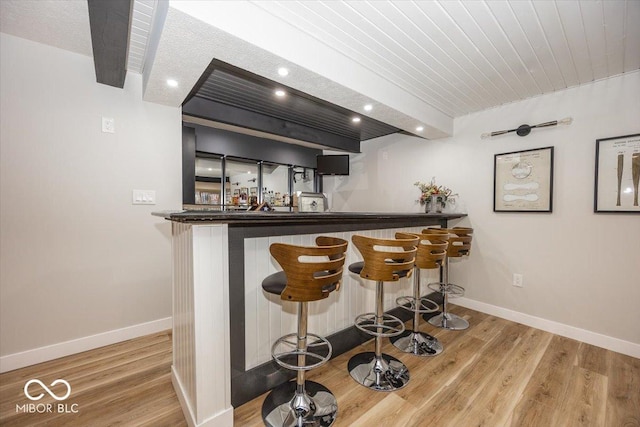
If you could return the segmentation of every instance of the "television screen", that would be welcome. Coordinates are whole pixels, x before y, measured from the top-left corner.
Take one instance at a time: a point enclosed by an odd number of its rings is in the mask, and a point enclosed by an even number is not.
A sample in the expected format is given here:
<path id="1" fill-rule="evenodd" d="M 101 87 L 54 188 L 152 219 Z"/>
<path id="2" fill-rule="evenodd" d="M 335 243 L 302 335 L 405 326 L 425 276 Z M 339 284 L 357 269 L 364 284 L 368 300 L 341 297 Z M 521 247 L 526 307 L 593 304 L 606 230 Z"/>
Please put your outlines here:
<path id="1" fill-rule="evenodd" d="M 345 154 L 346 155 L 317 155 L 317 175 L 349 175 L 349 156 Z"/>

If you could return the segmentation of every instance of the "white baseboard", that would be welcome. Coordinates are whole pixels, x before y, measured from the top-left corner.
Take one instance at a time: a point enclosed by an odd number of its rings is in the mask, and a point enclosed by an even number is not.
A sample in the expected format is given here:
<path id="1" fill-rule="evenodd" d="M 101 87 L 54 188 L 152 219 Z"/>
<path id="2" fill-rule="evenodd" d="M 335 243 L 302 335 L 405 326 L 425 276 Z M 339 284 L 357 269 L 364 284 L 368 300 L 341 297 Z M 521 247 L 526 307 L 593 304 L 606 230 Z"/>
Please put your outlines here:
<path id="1" fill-rule="evenodd" d="M 138 337 L 163 331 L 172 328 L 172 317 L 166 318 L 140 324 L 68 341 L 0 357 L 0 373 L 9 371 L 56 359 L 62 357 L 93 349 Z"/>
<path id="2" fill-rule="evenodd" d="M 185 394 L 184 388 L 178 374 L 175 369 L 173 365 L 171 367 L 171 375 L 172 383 L 178 399 L 180 403 L 186 422 L 187 420 L 188 427 L 196 427 L 196 422 L 192 407 L 189 403 L 189 400 Z"/>
<path id="3" fill-rule="evenodd" d="M 183 386 L 177 373 L 172 365 L 171 371 L 172 369 L 172 383 L 177 396 L 182 408 L 186 420 L 189 427 L 233 427 L 234 423 L 233 414 L 233 406 L 205 420 L 198 424 L 198 423 L 194 416 L 192 407 L 189 402 L 189 399 L 186 397 Z"/>
<path id="4" fill-rule="evenodd" d="M 640 358 L 640 344 L 627 341 L 553 321 L 526 314 L 501 307 L 463 297 L 450 301 L 454 304 L 508 320 L 516 322 L 562 336 L 637 358 Z"/>

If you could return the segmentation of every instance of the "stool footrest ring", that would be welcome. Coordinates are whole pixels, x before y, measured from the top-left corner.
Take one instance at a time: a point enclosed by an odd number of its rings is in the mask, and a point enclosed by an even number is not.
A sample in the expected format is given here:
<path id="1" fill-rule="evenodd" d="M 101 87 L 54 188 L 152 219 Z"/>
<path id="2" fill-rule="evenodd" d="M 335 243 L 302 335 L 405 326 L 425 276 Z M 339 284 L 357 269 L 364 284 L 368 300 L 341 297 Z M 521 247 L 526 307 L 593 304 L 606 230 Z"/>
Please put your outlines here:
<path id="1" fill-rule="evenodd" d="M 409 296 L 397 297 L 396 302 L 399 307 L 412 312 L 425 313 L 431 313 L 435 312 L 439 310 L 439 305 L 435 302 L 425 297 L 417 298 Z"/>
<path id="2" fill-rule="evenodd" d="M 465 288 L 458 285 L 451 283 L 435 282 L 433 283 L 429 283 L 427 286 L 430 290 L 444 294 L 446 294 L 451 297 L 458 297 L 463 296 L 465 292 Z"/>
<path id="3" fill-rule="evenodd" d="M 317 368 L 328 362 L 332 354 L 332 346 L 328 340 L 316 334 L 307 333 L 307 340 L 308 342 L 306 350 L 301 350 L 297 349 L 297 341 L 298 337 L 296 333 L 291 333 L 280 338 L 273 344 L 271 352 L 273 359 L 281 366 L 287 369 L 298 371 L 305 371 Z M 299 356 L 305 356 L 305 360 L 304 365 L 300 365 Z"/>
<path id="4" fill-rule="evenodd" d="M 405 331 L 404 323 L 398 318 L 389 314 L 383 314 L 382 319 L 382 323 L 377 323 L 376 320 L 377 317 L 375 313 L 365 313 L 356 317 L 355 322 L 355 326 L 360 330 L 370 335 L 382 337 L 389 337 L 398 335 Z"/>

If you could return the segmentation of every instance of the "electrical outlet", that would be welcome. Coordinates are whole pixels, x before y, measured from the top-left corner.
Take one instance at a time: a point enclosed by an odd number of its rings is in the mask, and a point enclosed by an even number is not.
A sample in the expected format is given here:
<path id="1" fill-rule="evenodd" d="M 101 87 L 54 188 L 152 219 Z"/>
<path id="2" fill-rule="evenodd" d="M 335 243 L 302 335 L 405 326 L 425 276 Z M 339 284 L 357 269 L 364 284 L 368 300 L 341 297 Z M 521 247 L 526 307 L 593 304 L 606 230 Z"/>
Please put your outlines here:
<path id="1" fill-rule="evenodd" d="M 102 117 L 102 132 L 105 133 L 115 133 L 115 123 L 114 118 L 104 117 Z"/>
<path id="2" fill-rule="evenodd" d="M 523 275 L 521 274 L 514 273 L 513 276 L 513 286 L 522 288 L 523 286 Z"/>
<path id="3" fill-rule="evenodd" d="M 156 192 L 153 190 L 132 190 L 132 204 L 156 205 Z"/>

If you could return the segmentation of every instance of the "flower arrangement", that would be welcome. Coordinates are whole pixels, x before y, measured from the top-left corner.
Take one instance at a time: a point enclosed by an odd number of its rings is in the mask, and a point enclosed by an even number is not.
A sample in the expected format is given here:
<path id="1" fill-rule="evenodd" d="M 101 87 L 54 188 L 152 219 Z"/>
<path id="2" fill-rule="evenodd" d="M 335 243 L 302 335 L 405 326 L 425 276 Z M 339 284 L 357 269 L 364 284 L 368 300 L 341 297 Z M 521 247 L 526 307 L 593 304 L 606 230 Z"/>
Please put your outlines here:
<path id="1" fill-rule="evenodd" d="M 413 184 L 420 188 L 421 194 L 420 198 L 417 200 L 422 206 L 429 202 L 432 195 L 442 195 L 445 201 L 449 198 L 457 197 L 457 194 L 453 194 L 452 190 L 448 187 L 436 185 L 435 180 L 434 176 L 428 185 L 422 182 L 417 182 Z"/>

